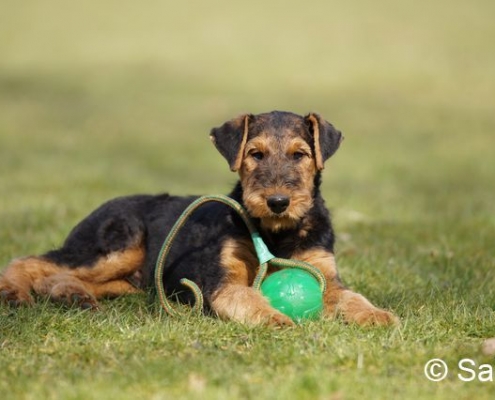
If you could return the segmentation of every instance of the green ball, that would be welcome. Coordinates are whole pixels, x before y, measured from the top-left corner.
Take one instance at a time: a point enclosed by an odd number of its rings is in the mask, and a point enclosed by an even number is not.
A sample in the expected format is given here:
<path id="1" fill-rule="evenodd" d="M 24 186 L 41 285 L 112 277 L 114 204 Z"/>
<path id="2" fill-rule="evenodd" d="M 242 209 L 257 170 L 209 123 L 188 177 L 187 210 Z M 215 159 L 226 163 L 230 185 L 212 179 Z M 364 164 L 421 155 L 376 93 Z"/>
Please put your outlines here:
<path id="1" fill-rule="evenodd" d="M 289 317 L 296 322 L 306 319 L 318 319 L 323 308 L 323 302 L 321 289 L 318 280 L 310 273 L 298 268 L 288 268 L 276 272 L 268 276 L 263 282 L 261 286 L 261 292 L 269 301 L 271 306 Z"/>

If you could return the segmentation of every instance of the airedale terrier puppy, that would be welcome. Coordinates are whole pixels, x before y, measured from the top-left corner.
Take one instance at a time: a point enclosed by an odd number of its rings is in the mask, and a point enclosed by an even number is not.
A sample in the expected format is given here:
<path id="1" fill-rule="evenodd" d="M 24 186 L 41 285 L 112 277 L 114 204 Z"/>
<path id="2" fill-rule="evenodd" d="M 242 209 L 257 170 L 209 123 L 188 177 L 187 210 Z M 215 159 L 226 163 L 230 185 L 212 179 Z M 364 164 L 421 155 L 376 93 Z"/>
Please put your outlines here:
<path id="1" fill-rule="evenodd" d="M 217 149 L 226 159 L 232 171 L 238 172 L 240 179 L 229 196 L 244 206 L 271 252 L 278 257 L 302 260 L 320 269 L 327 280 L 328 288 L 324 297 L 324 313 L 330 317 L 341 315 L 345 321 L 362 325 L 384 325 L 396 323 L 397 319 L 390 313 L 374 306 L 364 297 L 346 288 L 339 279 L 334 256 L 334 235 L 329 214 L 320 193 L 321 172 L 327 159 L 338 149 L 342 136 L 332 125 L 313 113 L 303 117 L 292 113 L 276 111 L 258 115 L 243 115 L 211 130 L 211 138 Z M 43 254 L 13 260 L 0 277 L 0 295 L 4 302 L 13 306 L 32 303 L 34 293 L 68 305 L 75 305 L 84 308 L 98 308 L 97 299 L 138 292 L 152 287 L 155 264 L 163 241 L 174 223 L 187 206 L 198 197 L 180 197 L 163 194 L 121 197 L 103 204 L 75 227 L 60 248 Z M 249 233 L 240 217 L 228 206 L 218 203 L 208 203 L 194 213 L 180 233 L 171 251 L 164 270 L 164 286 L 167 294 L 185 303 L 193 303 L 194 296 L 179 283 L 182 278 L 190 279 L 201 288 L 205 301 L 205 310 L 223 318 L 249 324 L 290 325 L 293 321 L 271 307 L 267 301 L 252 285 L 259 265 Z"/>

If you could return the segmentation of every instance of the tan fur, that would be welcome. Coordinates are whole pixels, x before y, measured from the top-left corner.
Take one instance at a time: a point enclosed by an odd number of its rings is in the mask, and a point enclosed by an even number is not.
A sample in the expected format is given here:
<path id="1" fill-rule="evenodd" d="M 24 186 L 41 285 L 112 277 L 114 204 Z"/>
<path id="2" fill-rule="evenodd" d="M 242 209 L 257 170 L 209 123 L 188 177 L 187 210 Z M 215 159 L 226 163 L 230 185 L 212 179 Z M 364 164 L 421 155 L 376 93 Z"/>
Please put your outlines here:
<path id="1" fill-rule="evenodd" d="M 337 305 L 339 313 L 343 316 L 344 320 L 350 323 L 355 323 L 362 326 L 381 325 L 395 325 L 399 324 L 399 319 L 389 312 L 378 308 L 373 305 L 363 296 L 348 290 L 344 290 L 341 294 Z"/>
<path id="2" fill-rule="evenodd" d="M 274 138 L 268 134 L 262 134 L 247 142 L 245 149 L 245 156 L 239 173 L 244 190 L 243 195 L 243 201 L 251 216 L 261 219 L 261 224 L 263 228 L 273 232 L 277 232 L 284 229 L 290 229 L 298 224 L 312 206 L 312 193 L 314 188 L 313 179 L 316 172 L 315 164 L 311 154 L 311 149 L 303 139 L 297 137 L 293 138 L 289 137 L 281 143 L 276 142 Z M 255 160 L 248 156 L 257 151 L 268 155 L 274 151 L 290 157 L 298 151 L 306 155 L 295 167 L 303 184 L 295 188 L 288 187 L 284 185 L 258 188 L 253 173 L 257 165 Z M 291 202 L 286 212 L 282 215 L 274 215 L 267 206 L 266 198 L 277 193 L 286 195 L 291 198 Z"/>
<path id="3" fill-rule="evenodd" d="M 73 272 L 74 276 L 84 281 L 95 283 L 102 283 L 107 282 L 131 275 L 131 274 L 139 269 L 144 262 L 145 254 L 144 248 L 140 246 L 129 248 L 123 251 L 111 253 L 105 257 L 100 258 L 98 262 L 90 268 L 76 268 Z"/>
<path id="4" fill-rule="evenodd" d="M 272 325 L 291 325 L 292 321 L 287 317 L 270 307 L 267 300 L 257 291 L 252 288 L 253 281 L 259 265 L 257 258 L 255 254 L 253 245 L 250 241 L 246 240 L 237 241 L 232 239 L 227 239 L 222 247 L 221 258 L 221 265 L 227 273 L 220 288 L 213 295 L 211 304 L 212 308 L 219 317 L 225 319 L 230 319 L 251 325 L 256 325 L 262 323 Z"/>
<path id="5" fill-rule="evenodd" d="M 356 323 L 363 326 L 370 325 L 384 325 L 397 324 L 398 320 L 394 315 L 387 311 L 378 308 L 373 305 L 363 296 L 353 292 L 342 285 L 338 279 L 337 270 L 334 255 L 326 250 L 317 248 L 301 252 L 295 253 L 292 258 L 307 262 L 319 269 L 323 274 L 327 281 L 327 289 L 324 295 L 324 312 L 326 316 L 333 317 L 340 314 L 347 323 Z"/>
<path id="6" fill-rule="evenodd" d="M 213 295 L 211 305 L 213 309 L 220 318 L 225 319 L 232 320 L 250 325 L 266 324 L 274 326 L 293 325 L 292 320 L 274 309 L 270 306 L 266 298 L 263 297 L 259 291 L 241 284 L 228 284 L 223 286 Z"/>
<path id="7" fill-rule="evenodd" d="M 291 258 L 303 261 L 308 263 L 314 266 L 320 270 L 328 281 L 337 279 L 337 269 L 334 255 L 330 252 L 324 249 L 320 248 L 312 248 L 312 249 L 304 251 L 295 252 Z"/>
<path id="8" fill-rule="evenodd" d="M 143 291 L 134 286 L 126 280 L 121 279 L 119 280 L 114 280 L 107 282 L 95 285 L 90 283 L 85 283 L 85 286 L 90 288 L 90 289 L 94 294 L 96 298 L 103 298 L 101 297 L 110 298 L 117 297 L 125 294 L 140 293 Z"/>
<path id="9" fill-rule="evenodd" d="M 252 160 L 248 160 L 248 156 L 254 152 L 261 152 L 265 154 L 269 154 L 273 151 L 275 144 L 273 138 L 266 134 L 262 134 L 252 139 L 246 143 L 244 150 L 244 160 L 248 162 L 243 165 L 242 164 L 243 170 L 239 173 L 244 174 L 250 174 L 256 167 L 256 163 L 252 162 Z"/>
<path id="10" fill-rule="evenodd" d="M 37 257 L 26 257 L 13 260 L 3 272 L 0 278 L 0 291 L 7 300 L 14 299 L 20 303 L 33 303 L 33 299 L 31 295 L 31 291 L 34 286 L 40 286 L 45 278 L 58 273 L 64 270 L 60 267 Z"/>
<path id="11" fill-rule="evenodd" d="M 315 161 L 316 167 L 319 171 L 324 169 L 324 163 L 321 150 L 319 137 L 320 137 L 318 120 L 313 114 L 309 114 L 308 118 L 311 122 L 313 126 L 314 145 L 315 151 Z"/>
<path id="12" fill-rule="evenodd" d="M 73 276 L 70 272 L 64 268 L 62 272 L 55 274 L 35 283 L 32 288 L 34 292 L 40 295 L 48 296 L 51 300 L 61 302 L 68 305 L 76 304 L 88 308 L 98 308 L 94 294 L 86 286 L 83 282 Z"/>
<path id="13" fill-rule="evenodd" d="M 115 252 L 101 259 L 93 266 L 74 268 L 54 264 L 39 257 L 30 257 L 14 260 L 5 270 L 0 277 L 0 292 L 7 301 L 12 299 L 19 303 L 33 303 L 31 292 L 41 295 L 46 295 L 53 299 L 67 303 L 86 303 L 91 306 L 96 306 L 96 299 L 103 297 L 113 297 L 123 294 L 139 292 L 134 286 L 124 279 L 140 269 L 144 261 L 144 249 L 140 246 L 119 252 Z"/>
<path id="14" fill-rule="evenodd" d="M 235 172 L 239 170 L 242 164 L 242 163 L 244 156 L 244 150 L 247 142 L 248 132 L 249 116 L 245 115 L 247 116 L 244 116 L 244 125 L 243 136 L 239 152 L 238 152 L 232 171 Z"/>
<path id="15" fill-rule="evenodd" d="M 250 240 L 241 240 L 227 239 L 223 245 L 220 258 L 222 266 L 226 272 L 226 282 L 237 284 L 242 284 L 247 286 L 251 286 L 254 280 L 259 263 L 257 258 L 255 255 L 254 246 Z"/>

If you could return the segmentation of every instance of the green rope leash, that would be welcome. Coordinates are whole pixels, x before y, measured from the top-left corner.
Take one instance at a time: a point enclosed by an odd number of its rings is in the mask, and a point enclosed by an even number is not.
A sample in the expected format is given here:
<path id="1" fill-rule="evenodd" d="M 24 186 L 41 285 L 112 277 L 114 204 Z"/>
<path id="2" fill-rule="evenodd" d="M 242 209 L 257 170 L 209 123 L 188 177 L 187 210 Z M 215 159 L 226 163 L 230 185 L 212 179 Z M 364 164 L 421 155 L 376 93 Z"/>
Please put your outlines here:
<path id="1" fill-rule="evenodd" d="M 237 212 L 244 222 L 250 233 L 260 265 L 259 270 L 254 280 L 253 287 L 259 291 L 262 282 L 266 276 L 269 264 L 278 268 L 298 268 L 306 271 L 312 274 L 319 282 L 322 293 L 326 291 L 326 281 L 321 271 L 310 264 L 302 261 L 285 259 L 275 257 L 269 250 L 257 231 L 246 210 L 236 201 L 224 195 L 211 195 L 209 196 L 202 196 L 189 205 L 180 216 L 165 239 L 158 257 L 155 269 L 155 285 L 162 308 L 171 316 L 180 316 L 180 313 L 173 308 L 168 300 L 164 289 L 163 280 L 163 273 L 164 265 L 173 243 L 179 231 L 184 225 L 191 214 L 199 207 L 209 202 L 219 202 L 231 207 Z M 182 285 L 187 286 L 193 293 L 196 300 L 192 311 L 199 312 L 203 309 L 204 300 L 202 293 L 197 284 L 190 280 L 185 278 L 180 281 Z"/>

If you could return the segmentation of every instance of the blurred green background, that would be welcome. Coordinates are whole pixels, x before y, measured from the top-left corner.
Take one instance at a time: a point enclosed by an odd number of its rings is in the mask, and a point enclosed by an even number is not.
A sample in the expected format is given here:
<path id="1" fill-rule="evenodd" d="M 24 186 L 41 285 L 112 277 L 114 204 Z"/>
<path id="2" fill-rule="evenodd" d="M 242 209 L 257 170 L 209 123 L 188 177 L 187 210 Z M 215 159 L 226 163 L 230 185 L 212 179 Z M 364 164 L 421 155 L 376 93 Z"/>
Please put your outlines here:
<path id="1" fill-rule="evenodd" d="M 317 112 L 343 131 L 346 138 L 337 154 L 326 164 L 323 194 L 333 212 L 338 234 L 337 255 L 344 280 L 379 304 L 392 309 L 402 318 L 405 328 L 397 346 L 406 346 L 392 356 L 393 363 L 427 361 L 423 347 L 417 351 L 416 337 L 429 337 L 439 355 L 462 349 L 458 341 L 495 336 L 495 254 L 493 247 L 495 232 L 495 1 L 429 0 L 283 1 L 109 1 L 70 2 L 58 0 L 30 1 L 1 0 L 0 5 L 0 265 L 5 265 L 12 257 L 41 252 L 58 245 L 76 222 L 109 197 L 139 192 L 204 193 L 227 193 L 236 179 L 208 139 L 210 129 L 239 114 L 283 110 L 299 113 Z M 403 375 L 392 380 L 389 387 L 401 388 Z M 448 399 L 460 387 L 455 385 L 443 395 Z M 341 348 L 355 349 L 351 338 Z M 407 378 L 415 383 L 420 372 Z"/>
<path id="2" fill-rule="evenodd" d="M 340 151 L 327 165 L 324 192 L 338 219 L 365 219 L 416 220 L 429 217 L 451 219 L 455 223 L 477 217 L 495 223 L 493 199 L 494 189 L 495 30 L 493 1 L 328 1 L 173 2 L 89 1 L 80 3 L 49 1 L 2 1 L 0 15 L 0 220 L 3 227 L 2 243 L 27 240 L 22 228 L 34 224 L 33 214 L 55 221 L 55 226 L 46 232 L 54 246 L 60 239 L 58 228 L 65 232 L 76 220 L 108 197 L 137 192 L 210 193 L 227 192 L 235 179 L 209 142 L 209 129 L 243 112 L 259 113 L 276 109 L 303 113 L 317 111 L 343 131 L 346 138 Z M 2 262 L 14 254 L 2 255 Z"/>
<path id="3" fill-rule="evenodd" d="M 398 201 L 407 215 L 426 212 L 431 204 L 409 204 L 404 195 L 415 185 L 425 185 L 466 198 L 474 192 L 487 190 L 493 169 L 493 137 L 495 30 L 492 17 L 495 7 L 493 1 L 370 1 L 340 2 L 254 1 L 246 2 L 90 1 L 78 4 L 52 1 L 2 2 L 0 17 L 0 123 L 2 184 L 2 209 L 19 206 L 14 196 L 25 193 L 41 196 L 34 207 L 42 207 L 53 195 L 52 202 L 70 186 L 92 198 L 91 188 L 111 192 L 171 190 L 175 192 L 226 191 L 233 179 L 207 139 L 209 129 L 242 112 L 261 112 L 278 109 L 303 113 L 317 110 L 347 135 L 341 151 L 330 164 L 326 191 L 335 206 L 355 208 L 366 194 L 366 212 L 377 213 Z M 423 196 L 416 192 L 412 202 Z M 477 178 L 470 184 L 466 176 Z M 412 206 L 425 205 L 422 211 Z"/>

